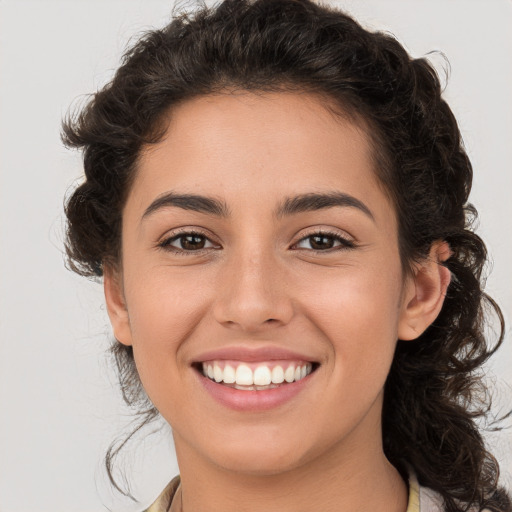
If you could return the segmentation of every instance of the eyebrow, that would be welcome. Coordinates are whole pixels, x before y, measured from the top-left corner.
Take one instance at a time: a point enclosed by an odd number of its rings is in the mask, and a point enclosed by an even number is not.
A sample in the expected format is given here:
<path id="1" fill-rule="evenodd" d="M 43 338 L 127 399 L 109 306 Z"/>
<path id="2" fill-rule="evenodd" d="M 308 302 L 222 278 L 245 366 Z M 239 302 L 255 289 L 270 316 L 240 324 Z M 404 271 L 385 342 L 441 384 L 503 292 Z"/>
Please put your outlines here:
<path id="1" fill-rule="evenodd" d="M 309 193 L 285 199 L 281 205 L 277 208 L 276 217 L 287 216 L 303 212 L 313 211 L 335 207 L 346 207 L 357 208 L 373 220 L 375 220 L 371 211 L 362 201 L 348 194 L 341 192 L 331 192 L 327 193 Z"/>
<path id="2" fill-rule="evenodd" d="M 374 216 L 368 207 L 360 200 L 348 194 L 341 192 L 329 192 L 327 193 L 308 193 L 286 198 L 277 208 L 274 214 L 276 218 L 293 215 L 299 213 L 337 207 L 348 207 L 357 208 L 374 221 Z M 225 218 L 230 216 L 230 210 L 226 203 L 213 197 L 193 194 L 178 194 L 174 192 L 167 192 L 154 200 L 144 212 L 142 220 L 159 210 L 168 207 L 174 207 L 213 215 Z"/>
<path id="3" fill-rule="evenodd" d="M 226 203 L 216 198 L 193 194 L 177 194 L 173 192 L 168 192 L 156 198 L 145 211 L 141 219 L 143 219 L 160 209 L 168 207 L 177 207 L 186 210 L 190 210 L 210 214 L 221 217 L 229 217 L 229 209 Z"/>

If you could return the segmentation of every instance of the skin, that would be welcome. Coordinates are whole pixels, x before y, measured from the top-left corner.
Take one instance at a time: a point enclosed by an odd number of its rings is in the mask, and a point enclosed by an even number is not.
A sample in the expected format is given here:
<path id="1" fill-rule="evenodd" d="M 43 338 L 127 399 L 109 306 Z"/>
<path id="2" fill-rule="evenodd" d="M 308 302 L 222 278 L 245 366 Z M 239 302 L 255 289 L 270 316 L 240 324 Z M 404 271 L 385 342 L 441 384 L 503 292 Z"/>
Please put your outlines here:
<path id="1" fill-rule="evenodd" d="M 182 482 L 180 493 L 184 511 L 307 511 L 374 510 L 402 512 L 407 509 L 407 486 L 383 454 L 381 427 L 383 389 L 398 338 L 413 340 L 438 316 L 449 279 L 449 272 L 437 263 L 447 258 L 449 251 L 445 243 L 434 243 L 429 258 L 415 267 L 411 275 L 404 276 L 398 250 L 397 221 L 393 207 L 376 178 L 365 131 L 344 117 L 335 117 L 311 94 L 242 92 L 199 97 L 173 108 L 164 140 L 142 152 L 137 173 L 123 212 L 122 257 L 119 267 L 105 270 L 106 300 L 115 335 L 119 342 L 132 346 L 139 375 L 152 402 L 172 427 Z M 266 411 L 235 411 L 217 402 L 201 386 L 192 362 L 209 349 L 232 347 L 283 347 L 306 355 L 320 364 L 300 393 L 284 404 Z M 274 213 L 286 198 L 306 193 L 346 193 L 365 205 L 369 213 L 353 206 L 338 206 L 278 216 Z M 169 192 L 212 196 L 226 204 L 227 217 L 167 205 L 143 215 L 156 199 Z M 158 245 L 189 229 L 205 234 L 203 250 L 177 253 Z M 330 233 L 316 252 L 310 237 L 321 230 Z M 354 247 L 347 247 L 330 234 L 347 239 Z M 179 250 L 183 238 L 171 242 Z"/>

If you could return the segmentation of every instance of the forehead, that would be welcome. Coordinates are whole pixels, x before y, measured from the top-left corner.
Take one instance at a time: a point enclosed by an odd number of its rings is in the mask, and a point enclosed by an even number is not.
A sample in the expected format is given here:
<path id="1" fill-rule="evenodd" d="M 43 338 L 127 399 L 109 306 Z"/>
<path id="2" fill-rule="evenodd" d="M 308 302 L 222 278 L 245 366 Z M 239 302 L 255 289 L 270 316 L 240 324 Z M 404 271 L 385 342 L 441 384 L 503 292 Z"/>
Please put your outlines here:
<path id="1" fill-rule="evenodd" d="M 242 206 L 252 199 L 261 204 L 279 199 L 280 194 L 291 195 L 330 190 L 334 190 L 380 202 L 385 198 L 374 171 L 374 162 L 369 139 L 361 125 L 347 116 L 334 114 L 326 100 L 312 93 L 263 93 L 242 92 L 201 96 L 184 102 L 172 108 L 166 118 L 167 132 L 161 141 L 144 149 L 139 159 L 137 174 L 132 190 L 132 195 L 137 195 L 141 204 L 151 202 L 158 194 L 177 189 L 181 192 L 220 195 L 228 201 Z"/>

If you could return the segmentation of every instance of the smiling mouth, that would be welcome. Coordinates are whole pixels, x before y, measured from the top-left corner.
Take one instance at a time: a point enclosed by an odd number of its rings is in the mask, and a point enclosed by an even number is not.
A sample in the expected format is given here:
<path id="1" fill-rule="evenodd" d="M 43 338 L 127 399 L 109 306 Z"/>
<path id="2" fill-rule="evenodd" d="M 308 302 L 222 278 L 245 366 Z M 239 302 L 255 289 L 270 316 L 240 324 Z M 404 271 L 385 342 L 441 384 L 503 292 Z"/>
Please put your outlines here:
<path id="1" fill-rule="evenodd" d="M 301 361 L 279 361 L 252 363 L 240 361 L 213 360 L 195 364 L 195 368 L 205 377 L 218 384 L 243 391 L 260 391 L 278 388 L 304 379 L 318 368 L 318 363 Z"/>

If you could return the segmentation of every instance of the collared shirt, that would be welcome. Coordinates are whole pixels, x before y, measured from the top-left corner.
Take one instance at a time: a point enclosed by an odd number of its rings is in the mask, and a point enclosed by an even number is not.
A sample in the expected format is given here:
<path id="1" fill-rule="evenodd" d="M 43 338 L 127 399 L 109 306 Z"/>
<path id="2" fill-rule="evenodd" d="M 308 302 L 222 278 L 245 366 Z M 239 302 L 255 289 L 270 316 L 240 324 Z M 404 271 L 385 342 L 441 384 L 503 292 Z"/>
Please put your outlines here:
<path id="1" fill-rule="evenodd" d="M 440 494 L 428 488 L 420 486 L 414 472 L 409 475 L 409 494 L 407 512 L 443 512 L 443 500 Z M 174 496 L 180 484 L 180 478 L 178 475 L 168 484 L 153 504 L 143 512 L 168 512 Z"/>

